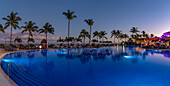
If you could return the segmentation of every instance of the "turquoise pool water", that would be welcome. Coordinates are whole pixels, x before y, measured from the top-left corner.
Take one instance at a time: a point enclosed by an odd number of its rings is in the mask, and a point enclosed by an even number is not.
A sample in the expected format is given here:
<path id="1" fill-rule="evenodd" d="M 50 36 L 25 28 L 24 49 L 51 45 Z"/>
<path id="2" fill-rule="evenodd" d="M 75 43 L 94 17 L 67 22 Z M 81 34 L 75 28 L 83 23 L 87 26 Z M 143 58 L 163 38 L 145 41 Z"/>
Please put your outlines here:
<path id="1" fill-rule="evenodd" d="M 7 67 L 8 63 L 13 62 L 21 66 L 26 69 L 26 71 L 20 70 L 22 69 L 13 64 L 10 65 L 10 76 L 18 85 L 23 86 L 30 86 L 28 85 L 35 86 L 35 85 L 42 86 L 170 86 L 170 50 L 149 50 L 141 49 L 137 47 L 125 47 L 119 46 L 121 47 L 109 47 L 89 49 L 58 49 L 38 50 L 19 52 L 8 54 L 2 59 L 1 66 L 5 73 L 8 74 Z"/>

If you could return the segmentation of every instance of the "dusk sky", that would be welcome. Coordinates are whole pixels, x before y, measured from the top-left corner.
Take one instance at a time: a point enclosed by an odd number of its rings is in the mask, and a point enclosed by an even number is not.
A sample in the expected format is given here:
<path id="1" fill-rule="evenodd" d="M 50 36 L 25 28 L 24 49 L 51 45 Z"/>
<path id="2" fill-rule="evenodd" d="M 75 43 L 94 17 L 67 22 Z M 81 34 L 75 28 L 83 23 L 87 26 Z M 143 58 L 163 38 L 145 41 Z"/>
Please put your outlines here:
<path id="1" fill-rule="evenodd" d="M 89 31 L 89 27 L 84 21 L 84 19 L 88 19 L 89 18 L 94 20 L 94 23 L 92 27 L 92 32 L 96 31 L 105 31 L 108 33 L 107 36 L 110 40 L 111 31 L 115 29 L 118 30 L 116 29 L 122 30 L 124 34 L 125 33 L 132 34 L 128 31 L 133 27 L 138 27 L 138 30 L 142 31 L 143 30 L 150 34 L 152 33 L 158 36 L 161 36 L 163 32 L 169 31 L 170 29 L 170 0 L 1 0 L 0 7 L 0 19 L 1 17 L 0 24 L 4 25 L 5 21 L 1 18 L 5 17 L 11 13 L 11 11 L 18 12 L 18 17 L 19 15 L 22 19 L 22 20 L 19 25 L 22 26 L 25 21 L 31 21 L 36 22 L 36 25 L 40 28 L 47 22 L 48 22 L 54 26 L 55 30 L 55 35 L 49 35 L 50 39 L 52 37 L 60 37 L 65 38 L 67 35 L 67 19 L 62 13 L 62 12 L 66 12 L 69 8 L 71 11 L 75 11 L 75 15 L 77 15 L 76 19 L 71 20 L 71 30 L 70 36 L 77 37 L 82 29 L 87 29 L 85 30 Z M 13 30 L 14 32 L 18 32 L 20 30 Z M 10 30 L 8 27 L 7 32 Z M 8 37 L 9 39 L 9 35 L 5 35 Z"/>

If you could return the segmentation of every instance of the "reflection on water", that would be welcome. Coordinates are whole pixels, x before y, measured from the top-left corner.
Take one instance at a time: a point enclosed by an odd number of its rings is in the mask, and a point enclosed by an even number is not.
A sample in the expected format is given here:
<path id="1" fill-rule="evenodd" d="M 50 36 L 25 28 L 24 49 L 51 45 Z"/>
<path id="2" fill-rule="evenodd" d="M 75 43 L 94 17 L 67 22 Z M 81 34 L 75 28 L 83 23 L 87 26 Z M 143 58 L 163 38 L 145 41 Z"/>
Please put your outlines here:
<path id="1" fill-rule="evenodd" d="M 35 51 L 27 51 L 26 54 L 28 57 L 29 58 L 34 58 L 35 54 Z"/>
<path id="2" fill-rule="evenodd" d="M 73 49 L 75 50 L 67 49 L 60 49 L 55 51 L 57 52 L 56 55 L 60 58 L 65 58 L 70 60 L 74 59 L 78 59 L 84 64 L 90 61 L 90 59 L 93 59 L 94 61 L 101 60 L 105 60 L 103 59 L 111 57 L 113 60 L 114 61 L 122 61 L 128 59 L 132 60 L 133 63 L 137 63 L 140 56 L 141 58 L 142 56 L 142 60 L 145 60 L 148 55 L 150 54 L 154 55 L 152 54 L 162 54 L 166 57 L 170 57 L 169 53 L 170 51 L 168 50 L 164 50 L 160 51 L 156 50 L 148 50 L 142 49 L 138 47 L 126 47 L 122 46 L 124 47 L 116 47 L 116 50 L 113 48 L 94 49 L 82 49 L 84 50 L 78 49 Z M 65 53 L 62 52 L 67 52 Z"/>
<path id="3" fill-rule="evenodd" d="M 13 54 L 7 54 L 2 61 L 2 64 L 5 63 L 13 62 L 18 64 L 27 69 L 27 71 L 35 76 L 41 80 L 46 81 L 54 86 L 69 86 L 70 84 L 73 86 L 118 86 L 116 85 L 126 86 L 128 82 L 129 86 L 136 86 L 136 84 L 140 84 L 144 86 L 148 85 L 148 83 L 153 82 L 152 85 L 160 85 L 165 84 L 168 86 L 169 84 L 163 82 L 169 82 L 169 79 L 165 76 L 170 76 L 169 74 L 170 70 L 169 71 L 170 61 L 169 63 L 170 51 L 168 50 L 148 50 L 142 49 L 138 47 L 120 46 L 117 46 L 115 47 L 94 48 L 92 49 L 57 49 L 39 50 L 11 53 Z"/>
<path id="4" fill-rule="evenodd" d="M 164 54 L 164 56 L 170 58 L 170 54 L 168 53 L 166 54 Z"/>
<path id="5" fill-rule="evenodd" d="M 22 56 L 22 52 L 16 52 L 18 53 L 14 53 L 14 57 L 17 58 L 23 57 Z"/>
<path id="6" fill-rule="evenodd" d="M 41 53 L 44 57 L 47 56 L 47 50 L 41 50 Z"/>
<path id="7" fill-rule="evenodd" d="M 30 59 L 36 58 L 37 57 L 41 57 L 41 54 L 44 58 L 45 56 L 45 61 L 47 64 L 47 58 L 51 58 L 47 56 L 50 55 L 56 56 L 58 58 L 64 58 L 68 60 L 80 59 L 78 60 L 80 60 L 82 64 L 84 64 L 92 60 L 96 61 L 100 60 L 104 60 L 106 58 L 112 58 L 112 61 L 116 62 L 123 61 L 127 59 L 132 61 L 132 63 L 137 63 L 139 58 L 139 57 L 143 57 L 140 59 L 145 60 L 146 58 L 150 53 L 152 55 L 157 54 L 161 54 L 165 56 L 163 57 L 170 57 L 170 51 L 168 50 L 148 50 L 142 49 L 138 47 L 129 47 L 121 46 L 123 47 L 116 46 L 118 47 L 107 47 L 99 49 L 98 48 L 90 49 L 63 49 L 49 50 L 43 49 L 45 50 L 26 51 L 27 52 L 18 52 L 6 55 L 5 57 L 16 58 L 26 57 Z"/>

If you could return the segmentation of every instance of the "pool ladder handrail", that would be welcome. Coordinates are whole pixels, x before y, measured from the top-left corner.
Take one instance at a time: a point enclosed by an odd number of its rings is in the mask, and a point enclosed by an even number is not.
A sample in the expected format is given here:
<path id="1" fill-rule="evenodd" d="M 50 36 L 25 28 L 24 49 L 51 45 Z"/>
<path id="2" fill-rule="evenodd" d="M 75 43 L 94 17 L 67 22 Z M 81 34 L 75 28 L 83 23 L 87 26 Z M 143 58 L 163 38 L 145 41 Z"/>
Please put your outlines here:
<path id="1" fill-rule="evenodd" d="M 8 63 L 8 78 L 9 76 L 9 71 L 10 69 L 9 68 L 10 64 L 13 64 L 17 66 L 26 72 L 28 76 L 28 72 L 26 71 L 27 70 L 13 62 L 9 62 L 11 63 Z"/>
<path id="2" fill-rule="evenodd" d="M 8 78 L 10 78 L 9 75 L 9 71 L 10 71 L 9 67 L 12 63 L 13 64 L 20 68 L 27 73 L 27 77 L 29 74 L 27 70 L 26 72 L 26 69 L 20 66 L 13 62 L 9 62 L 11 63 L 8 63 Z M 40 83 L 42 84 L 48 84 L 46 82 L 42 81 L 40 81 L 44 83 Z M 47 85 L 45 85 L 45 86 L 46 86 Z"/>

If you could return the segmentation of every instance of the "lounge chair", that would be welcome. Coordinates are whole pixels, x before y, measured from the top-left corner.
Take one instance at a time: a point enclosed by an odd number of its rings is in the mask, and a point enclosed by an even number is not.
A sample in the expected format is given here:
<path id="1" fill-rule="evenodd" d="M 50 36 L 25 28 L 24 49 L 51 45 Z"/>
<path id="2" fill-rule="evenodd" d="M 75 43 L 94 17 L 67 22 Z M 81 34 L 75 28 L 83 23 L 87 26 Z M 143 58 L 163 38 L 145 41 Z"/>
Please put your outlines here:
<path id="1" fill-rule="evenodd" d="M 12 47 L 5 47 L 5 51 L 15 51 L 17 50 Z"/>
<path id="2" fill-rule="evenodd" d="M 5 51 L 10 51 L 10 48 L 9 47 L 5 47 Z"/>

